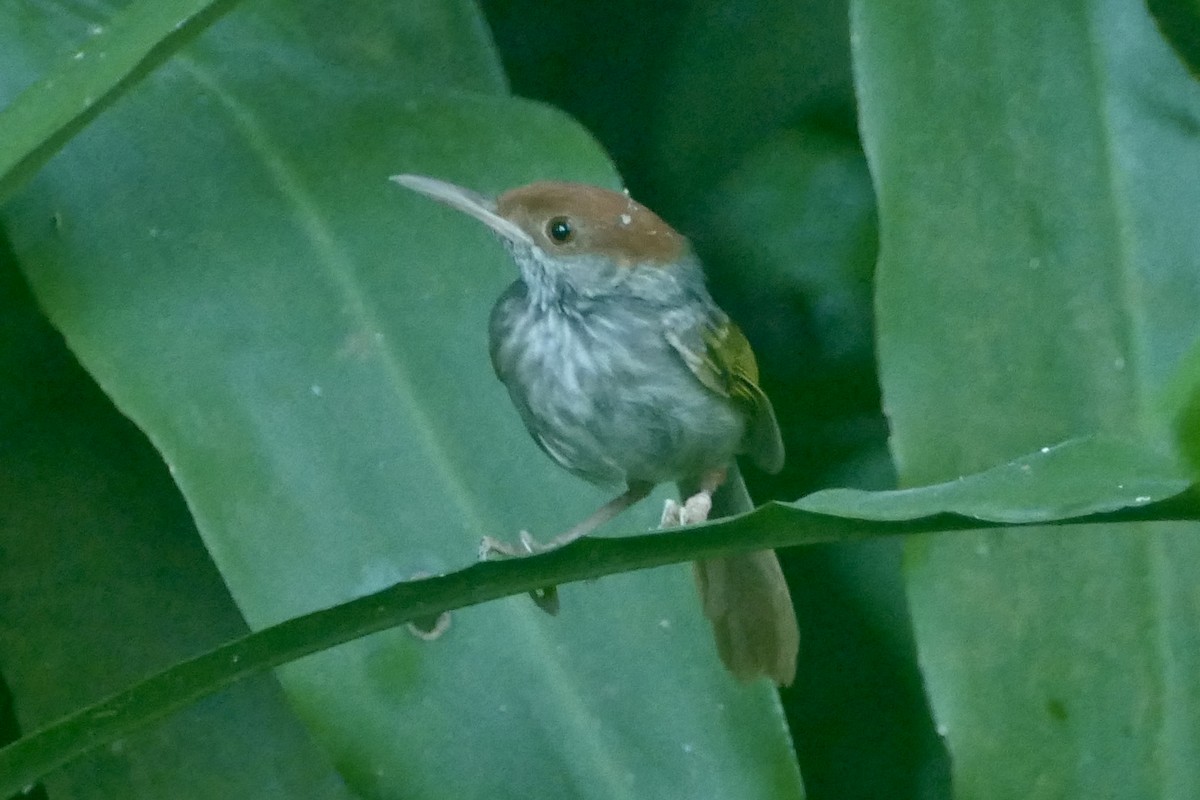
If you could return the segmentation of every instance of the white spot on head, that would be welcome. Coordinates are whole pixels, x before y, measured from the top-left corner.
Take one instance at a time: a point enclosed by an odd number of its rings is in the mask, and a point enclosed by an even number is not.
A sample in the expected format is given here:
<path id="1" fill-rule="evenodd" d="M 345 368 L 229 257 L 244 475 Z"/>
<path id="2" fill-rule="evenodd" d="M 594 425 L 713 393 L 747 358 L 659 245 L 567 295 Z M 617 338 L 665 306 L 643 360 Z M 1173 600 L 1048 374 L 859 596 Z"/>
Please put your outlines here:
<path id="1" fill-rule="evenodd" d="M 93 24 L 88 27 L 88 33 L 93 36 L 101 34 L 104 30 L 103 26 L 97 24 Z"/>
<path id="2" fill-rule="evenodd" d="M 620 215 L 620 222 L 622 226 L 627 226 L 631 224 L 632 220 L 632 216 L 628 213 Z"/>
<path id="3" fill-rule="evenodd" d="M 1146 503 L 1151 500 L 1151 496 L 1137 496 L 1133 502 L 1140 503 Z"/>
<path id="4" fill-rule="evenodd" d="M 73 54 L 73 60 L 81 60 L 85 57 L 85 53 L 83 51 L 79 51 Z"/>
<path id="5" fill-rule="evenodd" d="M 1051 447 L 1045 446 L 1041 448 L 1040 449 L 1040 453 L 1044 454 L 1050 452 Z"/>
<path id="6" fill-rule="evenodd" d="M 310 387 L 310 392 L 315 396 L 321 396 L 323 391 L 321 386 L 317 384 L 312 384 Z"/>
<path id="7" fill-rule="evenodd" d="M 663 618 L 658 623 L 660 628 L 667 629 L 671 628 L 671 623 L 669 619 Z"/>

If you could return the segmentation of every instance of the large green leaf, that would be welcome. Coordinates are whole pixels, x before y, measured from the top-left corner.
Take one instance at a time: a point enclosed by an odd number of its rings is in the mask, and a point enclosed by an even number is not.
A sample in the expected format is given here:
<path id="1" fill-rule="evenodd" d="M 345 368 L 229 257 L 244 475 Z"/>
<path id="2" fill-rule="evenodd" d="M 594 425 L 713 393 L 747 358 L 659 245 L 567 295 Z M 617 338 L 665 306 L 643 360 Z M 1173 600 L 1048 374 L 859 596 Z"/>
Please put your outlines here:
<path id="1" fill-rule="evenodd" d="M 199 539 L 185 506 L 159 457 L 129 421 L 121 417 L 72 358 L 59 338 L 38 312 L 4 245 L 0 253 L 0 582 L 0 660 L 24 729 L 33 732 L 60 716 L 188 655 L 245 632 L 245 625 Z M 351 795 L 285 704 L 275 680 L 262 676 L 220 696 L 200 703 L 151 731 L 127 732 L 111 746 L 97 749 L 47 779 L 49 798 L 156 800 L 166 797 L 213 800 L 238 796 L 278 800 L 331 800 Z"/>
<path id="2" fill-rule="evenodd" d="M 1200 193 L 1199 88 L 1163 40 L 1141 5 L 1131 0 L 965 6 L 944 0 L 897 4 L 859 0 L 851 8 L 863 132 L 880 202 L 881 242 L 877 300 L 882 381 L 901 481 L 909 486 L 953 478 L 1070 437 L 1099 430 L 1144 438 L 1160 449 L 1169 449 L 1168 421 L 1156 399 L 1200 325 Z M 1196 647 L 1200 542 L 1195 527 L 1127 526 L 1067 535 L 1038 530 L 923 539 L 910 545 L 909 592 L 931 700 L 952 752 L 957 792 L 970 797 L 1186 797 L 1200 781 L 1200 648 Z"/>
<path id="3" fill-rule="evenodd" d="M 1191 465 L 1194 474 L 1200 475 L 1200 341 L 1198 341 L 1185 358 L 1168 392 L 1167 406 L 1175 416 L 1175 432 L 1180 450 Z"/>
<path id="4" fill-rule="evenodd" d="M 418 575 L 444 572 L 471 562 L 480 536 L 530 529 L 543 536 L 575 521 L 604 497 L 556 470 L 529 441 L 488 364 L 484 336 L 489 305 L 514 274 L 501 249 L 478 227 L 386 182 L 395 171 L 427 172 L 491 191 L 538 177 L 567 177 L 614 185 L 614 172 L 589 137 L 561 115 L 526 102 L 459 92 L 495 84 L 460 66 L 490 62 L 470 5 L 432 2 L 402 9 L 364 3 L 260 4 L 230 15 L 91 126 L 8 209 L 15 246 L 39 299 L 90 372 L 160 448 L 189 502 L 207 544 L 247 619 L 257 628 Z M 721 670 L 686 570 L 678 567 L 564 591 L 564 613 L 552 620 L 521 598 L 464 615 L 433 643 L 394 630 L 292 665 L 281 674 L 292 700 L 358 790 L 375 797 L 484 797 L 799 796 L 798 776 L 773 691 L 765 685 L 737 686 Z M 434 36 L 409 21 L 458 20 Z M 650 525 L 656 512 L 649 505 L 624 523 Z"/>
<path id="5" fill-rule="evenodd" d="M 61 14 L 82 44 L 73 52 L 60 54 L 57 66 L 35 85 L 0 112 L 0 202 L 6 198 L 44 163 L 54 152 L 147 73 L 235 4 L 236 0 L 142 0 L 100 22 L 92 21 L 83 32 L 84 19 L 67 13 Z M 0 5 L 5 21 L 17 34 L 40 39 L 52 30 L 44 24 L 49 9 L 32 7 L 30 3 L 10 2 Z"/>
<path id="6" fill-rule="evenodd" d="M 1146 5 L 1155 19 L 1160 29 L 1196 76 L 1200 78 L 1200 0 L 1146 0 Z"/>

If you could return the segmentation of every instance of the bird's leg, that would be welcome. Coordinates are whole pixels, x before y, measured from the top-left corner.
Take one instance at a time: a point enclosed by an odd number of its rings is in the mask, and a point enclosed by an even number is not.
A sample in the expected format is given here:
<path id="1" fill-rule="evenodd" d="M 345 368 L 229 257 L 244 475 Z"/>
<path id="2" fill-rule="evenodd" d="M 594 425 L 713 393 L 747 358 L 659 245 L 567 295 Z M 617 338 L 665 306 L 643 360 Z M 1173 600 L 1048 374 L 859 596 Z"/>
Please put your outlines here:
<path id="1" fill-rule="evenodd" d="M 699 491 L 687 498 L 682 505 L 672 499 L 666 500 L 659 528 L 668 528 L 706 521 L 712 507 L 712 496 L 727 478 L 727 469 L 722 468 L 705 473 L 701 478 Z"/>
<path id="2" fill-rule="evenodd" d="M 554 550 L 587 535 L 648 495 L 653 488 L 653 484 L 633 482 L 626 491 L 606 503 L 578 524 L 544 544 L 539 543 L 526 531 L 520 532 L 520 545 L 512 545 L 491 537 L 485 537 L 481 543 L 480 554 L 482 561 L 496 556 L 505 557 L 519 557 Z"/>
<path id="3" fill-rule="evenodd" d="M 497 557 L 520 557 L 553 550 L 570 543 L 590 533 L 648 495 L 653 488 L 653 484 L 635 482 L 630 484 L 626 491 L 606 503 L 582 521 L 544 545 L 537 542 L 528 531 L 521 531 L 519 546 L 511 545 L 489 536 L 482 540 L 480 548 L 480 560 L 487 560 Z M 552 615 L 557 613 L 559 606 L 556 586 L 551 585 L 530 591 L 529 595 L 538 607 Z"/>

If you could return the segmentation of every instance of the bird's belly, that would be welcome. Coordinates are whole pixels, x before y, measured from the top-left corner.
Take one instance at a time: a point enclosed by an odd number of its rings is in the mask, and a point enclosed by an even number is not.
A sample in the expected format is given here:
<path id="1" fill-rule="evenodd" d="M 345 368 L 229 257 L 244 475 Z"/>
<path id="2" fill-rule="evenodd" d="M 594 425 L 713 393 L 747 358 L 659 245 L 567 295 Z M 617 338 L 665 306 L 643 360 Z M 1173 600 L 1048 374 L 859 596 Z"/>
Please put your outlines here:
<path id="1" fill-rule="evenodd" d="M 739 449 L 744 433 L 744 417 L 732 403 L 703 386 L 664 340 L 648 337 L 633 340 L 627 345 L 574 329 L 543 332 L 554 335 L 533 336 L 516 350 L 511 370 L 503 377 L 512 398 L 534 438 L 557 463 L 594 483 L 613 484 L 640 481 L 655 483 L 678 480 L 726 465 Z"/>

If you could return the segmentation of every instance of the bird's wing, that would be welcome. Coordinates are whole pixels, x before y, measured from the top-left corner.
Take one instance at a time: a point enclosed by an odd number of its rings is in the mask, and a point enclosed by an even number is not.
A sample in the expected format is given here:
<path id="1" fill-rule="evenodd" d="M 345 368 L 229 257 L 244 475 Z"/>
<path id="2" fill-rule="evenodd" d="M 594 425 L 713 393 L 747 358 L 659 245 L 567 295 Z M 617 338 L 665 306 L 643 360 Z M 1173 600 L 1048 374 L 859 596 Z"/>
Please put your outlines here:
<path id="1" fill-rule="evenodd" d="M 755 465 L 769 473 L 778 472 L 783 466 L 784 452 L 780 431 L 769 399 L 758 384 L 758 370 L 756 360 L 748 340 L 732 320 L 723 314 L 683 327 L 667 326 L 666 339 L 696 377 L 709 389 L 732 400 L 747 411 L 750 420 L 746 440 L 747 449 Z"/>

